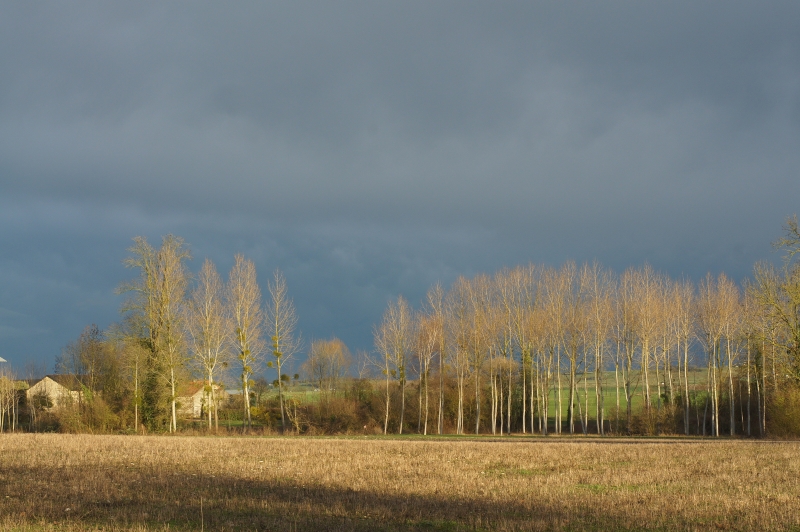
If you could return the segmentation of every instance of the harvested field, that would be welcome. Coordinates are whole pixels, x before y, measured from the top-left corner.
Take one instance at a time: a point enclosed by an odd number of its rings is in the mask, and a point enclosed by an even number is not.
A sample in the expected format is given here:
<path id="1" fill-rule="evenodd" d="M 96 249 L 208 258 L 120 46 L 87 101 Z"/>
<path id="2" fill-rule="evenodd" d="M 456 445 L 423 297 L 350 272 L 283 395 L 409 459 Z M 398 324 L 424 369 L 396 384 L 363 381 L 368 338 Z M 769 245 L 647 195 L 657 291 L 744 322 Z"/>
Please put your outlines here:
<path id="1" fill-rule="evenodd" d="M 149 437 L 36 434 L 0 435 L 0 528 L 16 530 L 428 530 L 649 530 L 800 530 L 800 444 L 794 442 L 582 440 L 553 439 L 381 439 Z"/>

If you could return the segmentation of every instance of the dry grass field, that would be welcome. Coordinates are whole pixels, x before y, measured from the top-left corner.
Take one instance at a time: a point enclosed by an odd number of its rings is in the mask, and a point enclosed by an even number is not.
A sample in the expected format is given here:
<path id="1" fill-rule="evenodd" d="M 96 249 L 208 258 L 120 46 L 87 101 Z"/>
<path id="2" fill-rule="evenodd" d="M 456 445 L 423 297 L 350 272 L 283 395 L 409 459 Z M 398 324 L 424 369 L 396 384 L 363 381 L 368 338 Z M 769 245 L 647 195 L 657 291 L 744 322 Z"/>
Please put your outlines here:
<path id="1" fill-rule="evenodd" d="M 375 439 L 159 437 L 29 434 L 0 435 L 0 527 L 4 530 L 561 530 L 800 530 L 800 444 L 790 442 L 522 439 L 407 440 Z"/>

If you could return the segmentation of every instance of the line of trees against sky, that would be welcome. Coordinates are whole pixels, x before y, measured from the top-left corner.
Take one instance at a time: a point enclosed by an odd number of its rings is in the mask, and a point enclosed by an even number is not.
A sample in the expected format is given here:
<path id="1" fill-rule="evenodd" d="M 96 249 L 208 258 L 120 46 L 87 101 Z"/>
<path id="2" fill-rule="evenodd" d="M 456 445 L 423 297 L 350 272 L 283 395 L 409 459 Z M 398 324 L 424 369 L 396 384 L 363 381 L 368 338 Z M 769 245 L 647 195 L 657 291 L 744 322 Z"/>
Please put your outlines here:
<path id="1" fill-rule="evenodd" d="M 169 234 L 157 250 L 137 236 L 126 264 L 139 274 L 119 289 L 129 296 L 122 310 L 124 319 L 103 332 L 91 325 L 57 357 L 57 372 L 74 375 L 84 388 L 79 407 L 60 413 L 61 430 L 116 430 L 139 427 L 172 432 L 178 430 L 178 402 L 183 384 L 202 378 L 206 395 L 204 413 L 207 429 L 218 428 L 220 405 L 217 384 L 233 372 L 240 388 L 238 412 L 245 430 L 255 423 L 298 432 L 345 432 L 349 431 L 443 433 L 667 433 L 762 436 L 767 434 L 800 433 L 800 347 L 800 237 L 796 217 L 787 221 L 785 237 L 775 244 L 785 253 L 780 268 L 763 262 L 755 266 L 754 277 L 739 287 L 722 273 L 698 282 L 671 279 L 647 265 L 616 274 L 596 263 L 579 266 L 570 261 L 559 268 L 531 265 L 458 280 L 447 290 L 436 284 L 416 311 L 401 297 L 390 303 L 374 332 L 375 351 L 358 356 L 359 379 L 352 376 L 354 362 L 346 345 L 338 339 L 311 341 L 301 373 L 320 391 L 312 400 L 288 392 L 287 362 L 302 349 L 295 310 L 283 275 L 277 270 L 269 281 L 267 303 L 263 302 L 253 262 L 238 255 L 225 283 L 208 259 L 195 277 L 185 267 L 190 253 L 182 240 Z M 0 376 L 0 420 L 10 416 L 15 395 L 11 376 Z M 266 384 L 252 377 L 266 367 L 275 371 L 275 398 L 270 406 L 259 401 Z M 28 404 L 30 427 L 35 425 L 37 410 Z"/>
<path id="2" fill-rule="evenodd" d="M 181 238 L 169 235 L 164 237 L 160 249 L 153 248 L 144 237 L 136 237 L 125 264 L 139 273 L 136 278 L 120 287 L 119 291 L 129 296 L 122 308 L 123 320 L 102 333 L 96 326 L 87 327 L 77 341 L 67 346 L 56 361 L 56 372 L 73 375 L 81 382 L 84 391 L 77 414 L 84 418 L 66 426 L 67 430 L 84 428 L 102 430 L 125 425 L 174 432 L 178 430 L 179 398 L 187 383 L 195 379 L 202 379 L 205 397 L 203 411 L 208 428 L 218 427 L 222 378 L 230 373 L 236 374 L 241 397 L 252 397 L 256 380 L 252 377 L 266 367 L 275 369 L 282 427 L 286 425 L 284 390 L 290 379 L 284 372 L 286 364 L 302 347 L 297 328 L 297 315 L 283 274 L 277 269 L 268 284 L 268 300 L 263 303 L 254 263 L 238 253 L 226 283 L 222 280 L 213 263 L 207 258 L 196 276 L 192 276 L 186 266 L 191 254 Z M 241 420 L 246 428 L 252 426 L 251 407 L 241 400 Z"/>
<path id="3" fill-rule="evenodd" d="M 126 265 L 139 271 L 139 278 L 120 289 L 132 295 L 123 310 L 127 317 L 122 335 L 132 353 L 134 400 L 134 423 L 139 426 L 139 405 L 150 407 L 141 414 L 152 424 L 158 416 L 152 410 L 158 405 L 169 404 L 169 432 L 177 431 L 177 400 L 180 382 L 192 368 L 204 380 L 209 399 L 206 410 L 208 427 L 218 423 L 218 403 L 215 384 L 221 372 L 229 366 L 235 366 L 243 398 L 250 398 L 253 377 L 265 357 L 268 367 L 275 368 L 282 428 L 286 427 L 284 387 L 289 378 L 283 371 L 286 363 L 301 347 L 297 326 L 297 315 L 283 274 L 277 269 L 268 285 L 269 299 L 264 307 L 253 261 L 237 254 L 227 282 L 223 283 L 212 262 L 206 258 L 191 290 L 189 286 L 190 277 L 185 265 L 190 253 L 180 238 L 170 235 L 164 237 L 160 250 L 154 250 L 143 237 L 137 237 Z M 249 401 L 242 401 L 245 427 L 253 425 Z M 162 398 L 166 386 L 166 401 Z M 261 357 L 268 349 L 269 356 Z"/>
<path id="4" fill-rule="evenodd" d="M 773 322 L 758 321 L 753 300 L 724 275 L 708 277 L 697 286 L 687 281 L 677 282 L 655 272 L 650 266 L 630 269 L 618 276 L 594 263 L 578 267 L 570 261 L 560 268 L 525 266 L 467 279 L 460 277 L 448 292 L 435 285 L 422 310 L 414 311 L 402 297 L 390 304 L 375 334 L 377 358 L 385 382 L 383 432 L 389 431 L 391 422 L 401 434 L 405 426 L 406 388 L 413 381 L 416 393 L 419 431 L 441 433 L 449 420 L 456 433 L 567 432 L 671 432 L 679 424 L 684 433 L 720 435 L 720 423 L 727 421 L 727 431 L 764 434 L 766 419 L 766 400 L 784 385 L 788 350 L 780 348 L 783 338 Z M 448 388 L 455 389 L 455 409 L 446 407 Z M 610 414 L 606 411 L 610 394 L 614 405 Z M 737 422 L 741 410 L 747 418 L 744 424 Z M 731 416 L 726 420 L 723 406 L 727 406 Z M 674 419 L 680 409 L 682 423 Z"/>
<path id="5" fill-rule="evenodd" d="M 725 275 L 709 275 L 697 285 L 687 280 L 673 280 L 647 266 L 628 269 L 619 276 L 595 263 L 577 266 L 570 261 L 560 268 L 526 266 L 456 281 L 447 292 L 438 285 L 430 290 L 423 308 L 415 312 L 402 297 L 389 305 L 375 333 L 376 360 L 384 379 L 383 433 L 389 432 L 391 422 L 401 434 L 406 426 L 406 387 L 415 380 L 417 431 L 442 433 L 449 420 L 457 433 L 563 432 L 677 432 L 708 435 L 766 435 L 769 422 L 774 432 L 797 433 L 800 426 L 800 265 L 794 260 L 800 248 L 797 217 L 787 220 L 786 236 L 775 244 L 785 252 L 782 269 L 763 262 L 755 266 L 754 279 L 739 287 Z M 455 388 L 455 401 L 447 401 L 447 388 Z M 608 396 L 613 396 L 611 412 L 607 412 Z"/>

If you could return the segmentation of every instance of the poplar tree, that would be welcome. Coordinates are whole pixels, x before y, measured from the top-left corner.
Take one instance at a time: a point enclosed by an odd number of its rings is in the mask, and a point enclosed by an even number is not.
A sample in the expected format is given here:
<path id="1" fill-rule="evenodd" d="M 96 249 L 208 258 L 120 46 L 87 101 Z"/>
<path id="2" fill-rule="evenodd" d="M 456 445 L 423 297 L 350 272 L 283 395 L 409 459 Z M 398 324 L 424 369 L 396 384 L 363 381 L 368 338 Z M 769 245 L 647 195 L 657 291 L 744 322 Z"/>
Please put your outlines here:
<path id="1" fill-rule="evenodd" d="M 207 424 L 209 431 L 212 427 L 212 410 L 216 428 L 218 428 L 218 407 L 215 388 L 215 376 L 228 362 L 228 349 L 230 330 L 229 317 L 226 313 L 223 297 L 223 286 L 216 269 L 210 260 L 206 258 L 197 279 L 197 283 L 191 295 L 187 309 L 187 326 L 195 365 L 203 374 L 207 411 Z"/>
<path id="2" fill-rule="evenodd" d="M 144 237 L 134 237 L 134 247 L 128 249 L 133 255 L 124 261 L 126 266 L 139 269 L 139 278 L 120 287 L 120 291 L 134 294 L 123 308 L 138 325 L 133 329 L 142 331 L 144 341 L 151 354 L 148 363 L 148 384 L 149 408 L 151 415 L 157 412 L 159 396 L 157 380 L 165 382 L 169 390 L 168 402 L 170 409 L 169 431 L 174 433 L 177 429 L 177 412 L 176 405 L 178 384 L 183 375 L 186 363 L 183 307 L 189 275 L 184 262 L 192 257 L 182 238 L 172 235 L 166 235 L 159 250 L 152 248 Z"/>
<path id="3" fill-rule="evenodd" d="M 249 429 L 252 425 L 250 406 L 250 389 L 252 384 L 251 377 L 256 370 L 259 362 L 263 346 L 261 336 L 263 321 L 263 315 L 261 307 L 261 292 L 257 282 L 255 265 L 251 260 L 245 259 L 243 255 L 237 253 L 234 265 L 230 273 L 226 292 L 228 311 L 231 320 L 232 334 L 232 340 L 241 371 L 240 376 L 240 382 L 242 393 L 245 426 Z"/>
<path id="4" fill-rule="evenodd" d="M 375 330 L 375 346 L 381 357 L 382 370 L 386 379 L 384 433 L 387 433 L 390 408 L 390 379 L 396 379 L 400 385 L 400 416 L 398 433 L 402 434 L 404 422 L 405 406 L 405 390 L 407 382 L 407 374 L 409 358 L 412 354 L 413 326 L 410 307 L 401 295 L 396 302 L 391 302 L 385 312 L 381 325 Z"/>
<path id="5" fill-rule="evenodd" d="M 275 270 L 273 281 L 268 283 L 268 289 L 271 296 L 267 310 L 267 321 L 271 336 L 273 360 L 268 361 L 268 366 L 276 369 L 278 378 L 277 383 L 281 413 L 282 431 L 286 430 L 286 421 L 285 404 L 283 388 L 284 382 L 288 380 L 288 376 L 282 373 L 282 369 L 287 362 L 300 348 L 301 342 L 300 338 L 296 333 L 298 319 L 293 302 L 289 297 L 287 284 L 283 275 L 279 270 Z"/>

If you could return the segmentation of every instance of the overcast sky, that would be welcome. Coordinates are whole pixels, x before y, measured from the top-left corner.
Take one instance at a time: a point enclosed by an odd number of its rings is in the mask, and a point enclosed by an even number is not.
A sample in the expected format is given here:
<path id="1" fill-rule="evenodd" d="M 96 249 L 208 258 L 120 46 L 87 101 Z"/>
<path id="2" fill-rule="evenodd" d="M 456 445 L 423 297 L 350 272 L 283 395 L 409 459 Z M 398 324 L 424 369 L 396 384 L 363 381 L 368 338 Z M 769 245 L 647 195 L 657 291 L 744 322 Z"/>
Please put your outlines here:
<path id="1" fill-rule="evenodd" d="M 771 247 L 786 217 L 800 210 L 800 2 L 782 2 L 481 2 L 162 2 L 3 2 L 0 8 L 0 355 L 21 371 L 29 359 L 52 369 L 54 357 L 91 322 L 103 328 L 119 319 L 120 298 L 114 288 L 136 275 L 121 265 L 134 236 L 143 235 L 156 247 L 167 233 L 181 235 L 191 246 L 194 272 L 208 256 L 225 277 L 238 251 L 255 260 L 263 290 L 275 267 L 285 273 L 305 338 L 341 337 L 352 349 L 372 349 L 372 331 L 388 301 L 402 294 L 416 306 L 433 283 L 530 262 L 554 265 L 596 259 L 617 271 L 646 262 L 674 277 L 726 272 L 739 282 L 750 274 L 755 261 L 774 257 Z"/>

